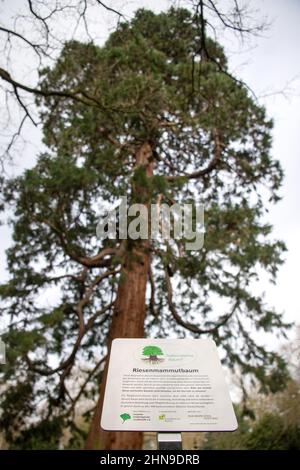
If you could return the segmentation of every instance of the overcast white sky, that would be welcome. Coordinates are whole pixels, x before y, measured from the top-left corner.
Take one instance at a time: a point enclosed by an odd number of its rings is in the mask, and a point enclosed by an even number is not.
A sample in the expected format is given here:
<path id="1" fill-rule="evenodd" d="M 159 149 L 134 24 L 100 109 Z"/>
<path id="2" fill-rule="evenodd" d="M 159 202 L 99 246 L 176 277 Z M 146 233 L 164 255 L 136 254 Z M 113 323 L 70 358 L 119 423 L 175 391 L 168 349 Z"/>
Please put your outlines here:
<path id="1" fill-rule="evenodd" d="M 298 272 L 300 261 L 298 244 L 300 239 L 300 225 L 298 204 L 300 200 L 300 185 L 299 181 L 300 169 L 299 147 L 300 121 L 300 56 L 299 52 L 300 36 L 300 0 L 253 0 L 252 4 L 254 8 L 259 9 L 261 17 L 267 16 L 272 23 L 268 31 L 264 33 L 264 37 L 256 38 L 249 44 L 244 44 L 244 49 L 232 36 L 224 39 L 231 69 L 238 76 L 248 83 L 258 96 L 269 94 L 271 95 L 260 100 L 266 106 L 269 116 L 275 120 L 273 151 L 274 157 L 280 160 L 285 171 L 285 179 L 281 194 L 284 199 L 275 206 L 270 207 L 269 220 L 274 226 L 273 236 L 284 240 L 287 246 L 286 262 L 280 269 L 276 286 L 271 285 L 263 276 L 258 287 L 266 292 L 266 299 L 270 305 L 283 312 L 285 320 L 299 322 L 300 311 L 298 298 L 299 278 Z M 27 128 L 27 139 L 33 142 L 33 146 L 28 145 L 16 156 L 14 172 L 20 172 L 25 167 L 31 167 L 39 150 L 40 132 L 32 127 Z M 168 7 L 170 3 L 165 0 L 139 1 L 123 2 L 117 1 L 106 3 L 120 9 L 129 16 L 136 8 L 144 6 L 157 12 Z M 5 250 L 10 244 L 11 240 L 10 231 L 3 225 L 0 229 L 0 283 L 8 276 L 5 267 Z M 100 24 L 98 28 L 100 41 L 105 39 L 113 22 L 108 15 L 97 10 L 103 19 L 94 18 L 96 27 Z M 23 2 L 19 0 L 11 0 L 9 4 L 9 9 L 5 10 L 6 1 L 0 5 L 2 12 L 1 20 L 3 24 Z M 25 78 L 30 77 L 30 70 L 22 67 L 19 68 Z M 285 95 L 280 93 L 271 94 L 280 90 L 285 90 Z"/>
<path id="2" fill-rule="evenodd" d="M 276 286 L 269 285 L 263 279 L 262 284 L 266 292 L 266 298 L 277 310 L 285 312 L 285 318 L 289 321 L 299 322 L 300 313 L 298 293 L 299 279 L 299 261 L 300 222 L 299 215 L 300 187 L 299 183 L 300 165 L 299 135 L 300 127 L 300 57 L 299 53 L 300 35 L 300 2 L 296 0 L 265 0 L 254 2 L 273 22 L 265 38 L 256 40 L 257 48 L 242 55 L 231 56 L 231 64 L 238 73 L 255 91 L 259 95 L 286 88 L 287 98 L 280 94 L 262 100 L 266 106 L 269 116 L 273 118 L 275 125 L 274 130 L 273 155 L 280 160 L 285 172 L 285 179 L 281 193 L 284 198 L 275 206 L 271 207 L 269 218 L 274 227 L 274 236 L 284 240 L 287 246 L 286 262 L 280 269 Z M 243 57 L 246 64 L 242 67 L 238 67 L 243 61 Z"/>

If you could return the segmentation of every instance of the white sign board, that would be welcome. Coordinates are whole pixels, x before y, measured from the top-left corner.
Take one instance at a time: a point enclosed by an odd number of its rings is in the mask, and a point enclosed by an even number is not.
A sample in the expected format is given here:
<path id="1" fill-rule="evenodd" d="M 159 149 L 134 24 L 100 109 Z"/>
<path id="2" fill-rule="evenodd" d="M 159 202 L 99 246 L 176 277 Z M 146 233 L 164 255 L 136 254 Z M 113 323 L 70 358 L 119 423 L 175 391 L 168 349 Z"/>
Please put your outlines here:
<path id="1" fill-rule="evenodd" d="M 237 423 L 228 390 L 224 378 L 215 343 L 210 340 L 196 339 L 115 339 L 112 344 L 101 421 L 101 426 L 103 430 L 124 431 L 175 431 L 179 432 L 188 431 L 233 431 L 237 429 Z"/>

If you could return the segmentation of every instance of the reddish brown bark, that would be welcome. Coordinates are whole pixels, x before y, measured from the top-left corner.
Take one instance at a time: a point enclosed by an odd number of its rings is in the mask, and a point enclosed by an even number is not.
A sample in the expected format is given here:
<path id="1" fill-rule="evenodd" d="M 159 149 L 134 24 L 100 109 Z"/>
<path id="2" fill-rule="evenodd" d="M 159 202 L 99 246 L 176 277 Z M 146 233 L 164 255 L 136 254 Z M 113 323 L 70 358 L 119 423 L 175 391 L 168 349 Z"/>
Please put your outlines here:
<path id="1" fill-rule="evenodd" d="M 150 244 L 149 240 L 141 240 L 129 249 L 131 243 L 127 244 L 128 249 L 125 255 L 121 275 L 121 279 L 118 288 L 113 317 L 108 339 L 108 351 L 114 338 L 138 338 L 144 336 L 145 304 L 146 287 L 150 263 Z M 99 396 L 86 445 L 87 449 L 123 450 L 128 449 L 136 450 L 142 448 L 142 433 L 138 432 L 105 432 L 100 429 L 100 421 L 103 402 L 107 369 L 107 365 L 104 374 L 103 383 L 101 384 Z M 152 151 L 149 144 L 145 142 L 136 154 L 136 162 L 137 166 L 143 165 L 149 178 L 153 173 Z M 134 187 L 133 194 L 135 201 L 142 200 L 145 205 L 148 205 L 147 199 L 146 188 Z M 110 406 L 114 406 L 113 402 Z"/>

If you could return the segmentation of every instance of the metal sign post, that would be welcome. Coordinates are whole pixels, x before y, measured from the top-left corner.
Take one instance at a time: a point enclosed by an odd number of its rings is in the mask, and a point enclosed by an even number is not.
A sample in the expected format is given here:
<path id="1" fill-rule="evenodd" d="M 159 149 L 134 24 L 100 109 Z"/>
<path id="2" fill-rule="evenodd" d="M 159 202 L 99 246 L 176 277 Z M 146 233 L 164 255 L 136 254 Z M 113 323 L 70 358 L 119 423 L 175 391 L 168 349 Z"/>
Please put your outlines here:
<path id="1" fill-rule="evenodd" d="M 157 449 L 160 450 L 182 450 L 182 440 L 181 433 L 172 433 L 161 432 L 157 433 Z"/>

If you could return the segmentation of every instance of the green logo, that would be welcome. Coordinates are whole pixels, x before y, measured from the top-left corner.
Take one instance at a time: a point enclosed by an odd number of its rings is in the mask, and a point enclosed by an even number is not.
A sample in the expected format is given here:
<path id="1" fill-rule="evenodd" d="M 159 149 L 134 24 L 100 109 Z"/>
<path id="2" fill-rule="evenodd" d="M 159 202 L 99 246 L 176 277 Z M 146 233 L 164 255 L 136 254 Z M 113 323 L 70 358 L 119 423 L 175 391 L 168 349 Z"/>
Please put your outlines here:
<path id="1" fill-rule="evenodd" d="M 161 414 L 160 416 L 159 414 L 159 419 L 160 421 L 164 421 L 166 419 L 166 415 L 165 414 Z"/>
<path id="2" fill-rule="evenodd" d="M 126 413 L 124 413 L 120 415 L 120 417 L 123 421 L 122 424 L 126 421 L 131 419 L 131 418 L 130 414 Z"/>
<path id="3" fill-rule="evenodd" d="M 156 363 L 161 362 L 165 359 L 164 358 L 160 358 L 157 356 L 163 356 L 164 354 L 160 348 L 156 346 L 148 345 L 150 346 L 144 346 L 142 355 L 145 356 L 146 356 L 143 360 L 150 363 Z"/>

